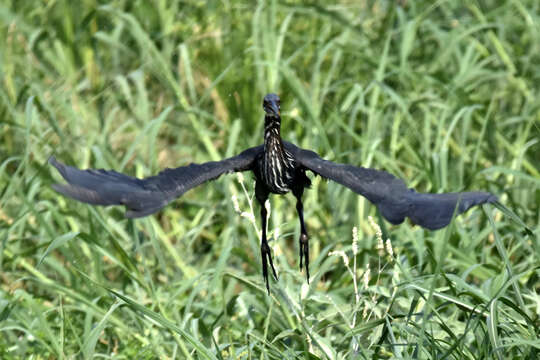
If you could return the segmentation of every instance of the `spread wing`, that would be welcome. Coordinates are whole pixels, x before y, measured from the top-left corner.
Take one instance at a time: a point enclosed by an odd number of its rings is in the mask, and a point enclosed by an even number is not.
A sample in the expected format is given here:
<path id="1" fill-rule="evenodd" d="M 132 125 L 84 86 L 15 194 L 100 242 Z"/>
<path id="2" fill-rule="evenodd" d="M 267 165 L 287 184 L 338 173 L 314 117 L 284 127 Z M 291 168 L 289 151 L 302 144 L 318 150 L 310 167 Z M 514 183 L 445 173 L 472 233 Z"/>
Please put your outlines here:
<path id="1" fill-rule="evenodd" d="M 464 212 L 473 206 L 497 201 L 497 197 L 487 192 L 464 192 L 433 194 L 419 193 L 412 189 L 407 188 L 406 184 L 400 179 L 386 172 L 372 169 L 343 164 L 334 163 L 323 159 L 312 151 L 299 148 L 285 141 L 285 147 L 293 156 L 297 162 L 307 169 L 325 178 L 335 181 L 349 188 L 355 192 L 365 197 L 377 207 L 385 218 L 393 224 L 399 224 L 403 222 L 405 217 L 409 217 L 414 223 L 431 230 L 442 228 L 449 224 L 455 211 L 456 215 Z"/>
<path id="2" fill-rule="evenodd" d="M 126 217 L 131 218 L 142 217 L 156 212 L 167 204 L 187 191 L 207 181 L 215 179 L 224 173 L 250 170 L 257 155 L 264 149 L 262 145 L 244 151 L 238 155 L 221 161 L 198 164 L 192 164 L 172 169 L 165 169 L 156 176 L 140 179 L 116 172 L 112 170 L 95 169 L 81 170 L 64 164 L 51 157 L 48 162 L 55 167 L 68 183 L 51 185 L 57 192 L 80 201 L 96 205 L 126 205 Z"/>

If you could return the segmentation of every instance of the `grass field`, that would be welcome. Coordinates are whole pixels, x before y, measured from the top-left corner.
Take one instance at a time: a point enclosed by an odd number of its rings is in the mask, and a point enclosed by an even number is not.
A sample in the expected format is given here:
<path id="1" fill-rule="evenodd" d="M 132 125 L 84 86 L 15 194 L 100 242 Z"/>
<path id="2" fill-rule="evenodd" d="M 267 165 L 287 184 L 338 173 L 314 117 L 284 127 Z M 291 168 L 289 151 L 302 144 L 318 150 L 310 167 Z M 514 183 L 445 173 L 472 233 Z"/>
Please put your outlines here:
<path id="1" fill-rule="evenodd" d="M 332 6 L 290 1 L 133 1 L 3 0 L 0 11 L 0 359 L 228 359 L 539 359 L 540 341 L 540 3 L 534 0 L 420 1 L 339 1 Z M 366 200 L 338 185 L 316 178 L 303 198 L 311 241 L 311 283 L 298 268 L 298 223 L 292 195 L 271 198 L 270 232 L 279 281 L 271 281 L 271 296 L 267 295 L 262 281 L 258 234 L 260 226 L 252 176 L 226 176 L 189 192 L 157 214 L 144 219 L 126 220 L 121 207 L 95 208 L 60 196 L 49 187 L 61 177 L 46 163 L 49 155 L 76 167 L 111 168 L 141 177 L 155 174 L 162 168 L 220 159 L 262 142 L 262 96 L 271 91 L 282 95 L 283 137 L 330 160 L 384 169 L 407 180 L 407 185 L 425 193 L 482 189 L 493 192 L 533 233 L 528 233 L 510 215 L 491 205 L 476 208 L 457 218 L 447 229 L 431 232 L 407 223 L 391 227 Z"/>

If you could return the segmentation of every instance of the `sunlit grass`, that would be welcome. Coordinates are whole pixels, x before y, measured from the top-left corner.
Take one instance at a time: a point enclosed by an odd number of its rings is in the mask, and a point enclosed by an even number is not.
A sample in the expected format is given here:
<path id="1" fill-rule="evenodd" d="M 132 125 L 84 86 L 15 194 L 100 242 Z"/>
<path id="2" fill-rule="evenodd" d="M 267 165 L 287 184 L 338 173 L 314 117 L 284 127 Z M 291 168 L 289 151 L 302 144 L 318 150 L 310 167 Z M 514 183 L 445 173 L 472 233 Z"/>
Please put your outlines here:
<path id="1" fill-rule="evenodd" d="M 538 358 L 540 301 L 538 224 L 540 220 L 540 6 L 534 1 L 482 1 L 471 3 L 419 1 L 339 2 L 329 7 L 309 2 L 174 1 L 48 2 L 10 0 L 0 4 L 0 332 L 0 358 L 261 358 L 372 358 L 529 359 Z M 261 273 L 259 208 L 253 198 L 253 177 L 226 176 L 188 193 L 157 214 L 144 219 L 126 220 L 122 208 L 94 208 L 59 196 L 49 186 L 60 178 L 46 163 L 50 154 L 75 167 L 113 168 L 143 178 L 164 168 L 220 159 L 262 142 L 262 96 L 275 91 L 282 97 L 283 137 L 334 161 L 385 169 L 405 179 L 409 187 L 428 192 L 486 189 L 494 193 L 533 233 L 528 235 L 510 214 L 492 206 L 478 207 L 461 216 L 445 229 L 430 233 L 408 223 L 390 227 L 366 200 L 338 185 L 316 178 L 303 199 L 310 238 L 311 282 L 298 267 L 299 226 L 292 197 L 270 197 L 269 234 L 279 281 L 271 281 L 272 294 L 267 296 Z"/>

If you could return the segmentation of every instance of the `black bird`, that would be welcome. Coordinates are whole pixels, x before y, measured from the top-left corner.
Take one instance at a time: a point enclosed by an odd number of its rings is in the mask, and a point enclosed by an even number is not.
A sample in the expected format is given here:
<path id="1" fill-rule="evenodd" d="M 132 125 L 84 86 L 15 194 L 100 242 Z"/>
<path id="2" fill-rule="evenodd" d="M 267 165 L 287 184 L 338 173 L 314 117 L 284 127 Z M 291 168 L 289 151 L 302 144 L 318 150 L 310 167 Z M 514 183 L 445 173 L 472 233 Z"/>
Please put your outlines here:
<path id="1" fill-rule="evenodd" d="M 277 281 L 276 274 L 267 240 L 266 229 L 267 212 L 264 205 L 270 193 L 283 194 L 291 191 L 297 200 L 296 205 L 300 223 L 300 269 L 304 263 L 309 283 L 309 239 L 304 220 L 302 199 L 303 191 L 312 184 L 306 174 L 308 170 L 321 177 L 335 181 L 365 197 L 378 208 L 382 215 L 392 224 L 401 224 L 407 216 L 416 224 L 431 230 L 439 229 L 448 225 L 454 214 L 461 214 L 473 206 L 497 201 L 497 197 L 487 192 L 467 192 L 432 194 L 420 193 L 408 188 L 403 181 L 384 171 L 335 163 L 322 159 L 313 151 L 302 149 L 281 139 L 280 99 L 275 93 L 264 96 L 263 105 L 265 115 L 264 144 L 245 150 L 238 155 L 221 161 L 187 165 L 173 169 L 166 169 L 155 176 L 139 179 L 110 170 L 81 170 L 62 164 L 52 157 L 48 160 L 61 174 L 68 184 L 54 184 L 53 188 L 60 193 L 80 201 L 96 205 L 125 205 L 126 211 L 125 216 L 129 218 L 143 217 L 156 212 L 173 200 L 193 188 L 207 181 L 215 179 L 226 172 L 252 171 L 256 179 L 255 194 L 261 208 L 260 213 L 262 225 L 261 251 L 263 276 L 269 293 L 268 262 Z"/>

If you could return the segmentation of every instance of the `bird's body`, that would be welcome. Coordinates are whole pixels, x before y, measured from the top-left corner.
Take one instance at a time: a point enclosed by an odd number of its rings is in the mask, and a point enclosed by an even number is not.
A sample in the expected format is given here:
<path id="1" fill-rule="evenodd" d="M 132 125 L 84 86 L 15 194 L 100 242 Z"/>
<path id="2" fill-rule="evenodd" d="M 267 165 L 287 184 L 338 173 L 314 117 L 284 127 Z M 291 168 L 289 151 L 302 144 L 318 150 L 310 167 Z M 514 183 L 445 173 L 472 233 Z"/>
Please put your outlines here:
<path id="1" fill-rule="evenodd" d="M 145 216 L 157 211 L 187 191 L 207 181 L 212 180 L 227 172 L 253 171 L 256 181 L 255 194 L 261 208 L 262 235 L 261 242 L 261 252 L 264 278 L 269 292 L 268 273 L 268 262 L 275 278 L 277 279 L 266 236 L 266 209 L 264 204 L 271 193 L 278 194 L 293 193 L 297 200 L 296 205 L 300 223 L 299 251 L 301 268 L 304 259 L 307 278 L 309 282 L 309 240 L 303 216 L 302 194 L 311 183 L 306 174 L 308 170 L 323 177 L 337 182 L 365 197 L 377 207 L 385 218 L 393 224 L 401 224 L 407 216 L 416 224 L 431 230 L 439 229 L 449 224 L 453 216 L 462 213 L 473 206 L 497 201 L 497 197 L 487 192 L 473 192 L 430 194 L 420 193 L 408 188 L 403 181 L 384 171 L 331 162 L 323 159 L 312 151 L 299 148 L 281 139 L 280 98 L 274 94 L 268 94 L 263 101 L 265 116 L 264 144 L 246 150 L 238 155 L 221 161 L 190 165 L 162 171 L 158 175 L 143 179 L 139 179 L 110 170 L 81 170 L 62 164 L 52 157 L 48 161 L 57 168 L 68 184 L 54 184 L 53 188 L 57 191 L 80 201 L 96 205 L 123 205 L 127 207 L 126 216 L 132 218 Z"/>
<path id="2" fill-rule="evenodd" d="M 298 168 L 297 164 L 290 154 L 285 150 L 278 132 L 276 135 L 269 133 L 267 134 L 271 136 L 265 136 L 264 151 L 260 153 L 256 160 L 254 171 L 257 180 L 263 183 L 271 193 L 280 194 L 285 194 L 290 191 L 295 181 L 296 173 Z"/>
<path id="3" fill-rule="evenodd" d="M 276 95 L 270 94 L 264 100 L 270 104 L 275 103 L 278 107 L 272 110 L 268 104 L 266 117 L 265 118 L 264 141 L 263 150 L 257 157 L 254 166 L 254 173 L 258 182 L 265 186 L 270 193 L 279 194 L 285 194 L 296 188 L 309 186 L 311 181 L 307 177 L 303 168 L 296 161 L 292 155 L 285 147 L 281 138 L 280 130 L 281 120 L 279 113 L 279 99 Z"/>

